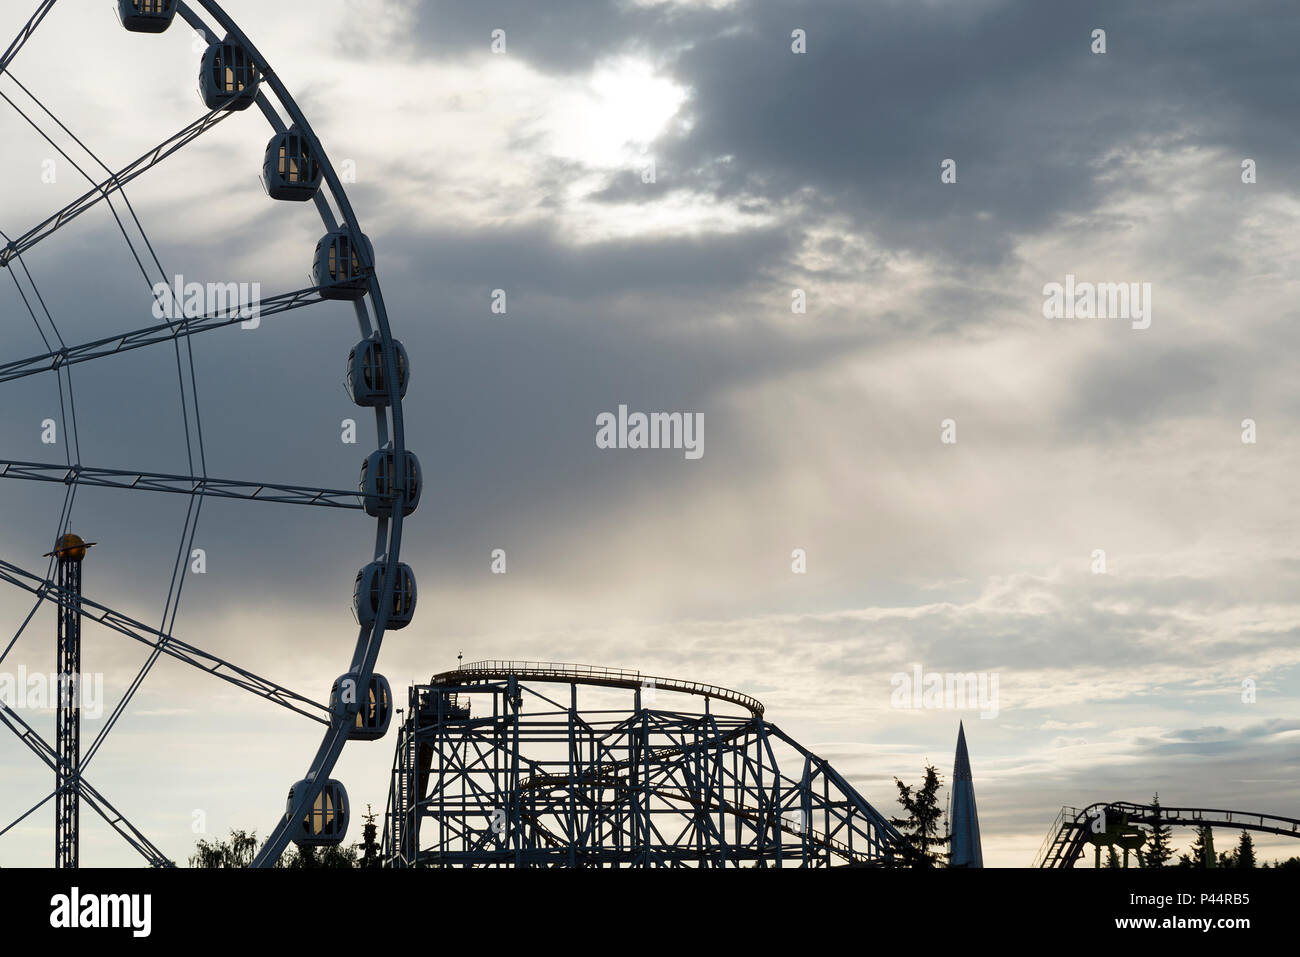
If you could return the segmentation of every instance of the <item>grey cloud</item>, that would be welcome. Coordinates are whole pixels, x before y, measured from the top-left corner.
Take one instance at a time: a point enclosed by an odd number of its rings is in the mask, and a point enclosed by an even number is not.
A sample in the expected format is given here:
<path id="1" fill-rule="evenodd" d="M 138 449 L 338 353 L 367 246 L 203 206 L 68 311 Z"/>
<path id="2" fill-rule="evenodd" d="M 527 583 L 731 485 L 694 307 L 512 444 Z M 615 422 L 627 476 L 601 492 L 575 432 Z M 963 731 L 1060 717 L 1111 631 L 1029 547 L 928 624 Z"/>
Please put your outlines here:
<path id="1" fill-rule="evenodd" d="M 674 74 L 692 88 L 689 131 L 664 144 L 667 167 L 682 170 L 679 180 L 723 195 L 792 196 L 807 188 L 815 192 L 820 210 L 852 213 L 861 227 L 884 234 L 886 241 L 976 265 L 1003 260 L 1018 235 L 1050 227 L 1067 212 L 1091 209 L 1116 185 L 1101 182 L 1114 167 L 1109 151 L 1175 132 L 1198 142 L 1259 153 L 1284 175 L 1295 168 L 1295 132 L 1277 119 L 1278 87 L 1271 76 L 1291 62 L 1290 11 L 1283 3 L 1260 3 L 1245 9 L 1216 5 L 1100 3 L 1078 8 L 1023 1 L 960 9 L 905 4 L 763 3 L 746 6 L 744 29 L 701 39 L 679 58 Z M 1089 32 L 1098 24 L 1108 28 L 1110 53 L 1097 57 L 1088 51 Z M 791 26 L 807 28 L 811 52 L 799 57 L 788 52 Z M 948 156 L 958 160 L 958 186 L 939 188 L 939 162 Z M 1250 50 L 1251 69 L 1240 68 L 1241 51 Z"/>
<path id="2" fill-rule="evenodd" d="M 505 30 L 509 55 L 522 57 L 545 72 L 561 74 L 586 72 L 598 60 L 619 52 L 642 52 L 654 56 L 703 32 L 710 32 L 730 22 L 730 15 L 705 8 L 685 8 L 673 4 L 637 5 L 627 0 L 565 0 L 542 4 L 524 0 L 425 0 L 413 6 L 412 50 L 416 55 L 444 59 L 458 59 L 487 54 L 492 31 Z"/>

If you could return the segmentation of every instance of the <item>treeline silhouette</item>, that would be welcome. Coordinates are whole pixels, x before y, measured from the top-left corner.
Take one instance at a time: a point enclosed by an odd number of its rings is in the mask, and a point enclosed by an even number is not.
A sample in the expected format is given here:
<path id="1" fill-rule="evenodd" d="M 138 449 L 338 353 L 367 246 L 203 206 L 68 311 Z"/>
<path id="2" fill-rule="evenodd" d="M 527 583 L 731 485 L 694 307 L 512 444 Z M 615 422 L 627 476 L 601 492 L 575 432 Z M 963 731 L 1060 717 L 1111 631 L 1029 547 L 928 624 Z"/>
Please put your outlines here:
<path id="1" fill-rule="evenodd" d="M 352 845 L 337 845 L 318 848 L 291 846 L 274 866 L 286 869 L 346 868 L 362 868 L 379 867 L 381 863 L 381 850 L 377 838 L 376 814 L 366 813 L 362 842 Z M 232 829 L 228 838 L 211 840 L 199 839 L 194 854 L 189 857 L 190 868 L 248 868 L 252 863 L 259 848 L 256 832 Z"/>

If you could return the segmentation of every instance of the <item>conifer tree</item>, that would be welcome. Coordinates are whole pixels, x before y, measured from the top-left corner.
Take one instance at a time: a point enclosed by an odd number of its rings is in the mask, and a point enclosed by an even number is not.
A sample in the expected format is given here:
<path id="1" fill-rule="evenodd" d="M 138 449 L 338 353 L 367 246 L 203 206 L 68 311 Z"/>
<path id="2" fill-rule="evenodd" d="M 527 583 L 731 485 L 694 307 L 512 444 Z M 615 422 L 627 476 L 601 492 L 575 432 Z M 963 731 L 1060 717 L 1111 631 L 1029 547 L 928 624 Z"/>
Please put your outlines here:
<path id="1" fill-rule="evenodd" d="M 900 779 L 894 778 L 899 791 L 898 801 L 907 813 L 907 817 L 891 819 L 891 824 L 900 829 L 913 847 L 922 865 L 935 865 L 941 862 L 943 855 L 941 848 L 948 838 L 939 836 L 939 826 L 941 815 L 937 794 L 941 782 L 935 766 L 926 765 L 923 784 L 918 788 L 906 785 Z"/>
<path id="2" fill-rule="evenodd" d="M 1235 854 L 1235 867 L 1256 869 L 1256 860 L 1252 837 L 1247 830 L 1243 828 Z"/>
<path id="3" fill-rule="evenodd" d="M 1160 823 L 1160 808 L 1158 792 L 1152 797 L 1152 806 L 1158 821 L 1151 827 L 1148 844 L 1144 852 L 1144 866 L 1150 868 L 1163 868 L 1173 856 L 1174 852 L 1171 841 L 1172 835 L 1172 829 L 1167 825 Z"/>

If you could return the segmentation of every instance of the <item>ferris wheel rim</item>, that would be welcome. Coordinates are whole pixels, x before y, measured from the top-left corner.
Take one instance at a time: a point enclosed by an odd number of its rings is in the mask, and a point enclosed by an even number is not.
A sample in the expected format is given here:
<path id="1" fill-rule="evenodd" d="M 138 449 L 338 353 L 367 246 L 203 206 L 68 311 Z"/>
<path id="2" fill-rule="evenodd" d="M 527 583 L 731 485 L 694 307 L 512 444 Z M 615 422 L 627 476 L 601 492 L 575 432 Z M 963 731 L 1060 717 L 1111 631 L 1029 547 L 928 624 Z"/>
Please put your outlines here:
<path id="1" fill-rule="evenodd" d="M 336 204 L 345 224 L 358 236 L 362 235 L 358 218 L 321 141 L 287 88 L 249 37 L 216 0 L 196 0 L 253 57 L 265 81 L 286 113 L 309 139 L 320 162 L 323 180 Z M 346 723 L 335 715 L 303 779 L 310 783 L 278 822 L 254 860 L 253 867 L 273 867 L 290 840 L 289 830 L 301 821 L 311 803 L 321 792 L 348 739 Z M 383 554 L 386 561 L 378 613 L 371 629 L 362 625 L 348 674 L 356 674 L 359 685 L 364 686 L 371 678 L 383 637 L 391 603 L 386 599 L 396 585 L 403 521 L 403 508 L 394 508 L 390 519 L 378 519 L 375 561 L 380 560 L 379 543 L 387 520 L 387 546 Z M 374 263 L 362 263 L 368 267 L 368 293 L 383 351 L 392 422 L 391 444 L 396 457 L 406 452 L 403 409 L 392 334 Z M 177 13 L 197 30 L 197 19 L 187 0 L 179 0 Z M 384 409 L 376 409 L 380 445 L 384 445 Z M 368 257 L 364 243 L 357 243 L 364 257 Z M 211 42 L 218 39 L 204 30 Z M 358 302 L 358 317 L 365 308 Z M 330 227 L 322 212 L 323 225 Z"/>

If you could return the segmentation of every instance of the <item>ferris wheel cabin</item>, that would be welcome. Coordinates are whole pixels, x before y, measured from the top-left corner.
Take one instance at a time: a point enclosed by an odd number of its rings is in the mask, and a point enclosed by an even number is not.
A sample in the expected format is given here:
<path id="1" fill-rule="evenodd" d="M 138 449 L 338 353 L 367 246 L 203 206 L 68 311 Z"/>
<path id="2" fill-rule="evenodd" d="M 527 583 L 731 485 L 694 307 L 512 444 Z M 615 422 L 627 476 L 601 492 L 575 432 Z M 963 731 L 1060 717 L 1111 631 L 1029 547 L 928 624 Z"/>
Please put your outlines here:
<path id="1" fill-rule="evenodd" d="M 353 606 L 359 623 L 364 627 L 370 627 L 376 621 L 381 603 L 381 585 L 387 560 L 381 559 L 367 565 L 358 572 L 355 580 Z M 392 589 L 392 604 L 388 610 L 387 629 L 394 630 L 402 628 L 412 622 L 417 598 L 415 578 L 409 565 L 398 563 L 396 571 L 397 580 Z"/>
<path id="2" fill-rule="evenodd" d="M 374 263 L 373 246 L 367 237 L 359 234 L 365 257 L 360 255 L 350 230 L 343 228 L 329 233 L 320 240 L 316 247 L 313 274 L 313 282 L 320 290 L 321 298 L 336 300 L 358 300 L 364 298 L 368 290 L 369 269 Z"/>
<path id="3" fill-rule="evenodd" d="M 302 202 L 313 199 L 319 188 L 322 178 L 322 168 L 315 155 L 308 138 L 296 127 L 291 127 L 286 131 L 276 134 L 268 144 L 263 169 L 263 182 L 267 192 L 273 199 L 285 201 Z"/>
<path id="4" fill-rule="evenodd" d="M 390 518 L 398 501 L 404 517 L 412 514 L 418 506 L 422 490 L 422 473 L 417 457 L 411 451 L 402 451 L 400 469 L 396 453 L 390 448 L 373 452 L 362 464 L 359 486 L 366 513 L 373 518 Z"/>
<path id="5" fill-rule="evenodd" d="M 381 340 L 376 336 L 357 344 L 349 353 L 347 379 L 348 391 L 356 404 L 365 407 L 383 407 L 388 405 L 388 389 L 385 373 L 384 351 Z M 394 339 L 392 343 L 395 350 L 395 358 L 399 396 L 405 398 L 409 381 L 409 361 L 406 351 L 400 342 Z"/>
<path id="6" fill-rule="evenodd" d="M 391 685 L 383 675 L 372 674 L 364 692 L 358 693 L 359 678 L 354 672 L 337 679 L 331 691 L 330 707 L 334 714 L 345 719 L 350 715 L 354 715 L 348 734 L 349 740 L 377 740 L 384 737 L 388 729 L 393 712 Z"/>
<path id="7" fill-rule="evenodd" d="M 178 0 L 119 0 L 118 9 L 120 20 L 126 29 L 133 32 L 156 34 L 166 31 L 171 24 L 177 11 Z"/>
<path id="8" fill-rule="evenodd" d="M 292 840 L 300 846 L 321 846 L 336 845 L 342 842 L 346 834 L 349 817 L 349 804 L 346 790 L 340 782 L 330 778 L 326 783 L 301 820 L 291 831 Z M 309 788 L 311 782 L 305 779 L 294 784 L 289 791 L 285 815 L 292 813 L 295 795 Z"/>
<path id="9" fill-rule="evenodd" d="M 228 36 L 224 40 L 210 45 L 205 52 L 201 64 L 199 79 L 200 91 L 204 102 L 209 110 L 239 111 L 246 109 L 256 101 L 259 85 L 259 76 L 257 67 L 242 46 Z"/>

